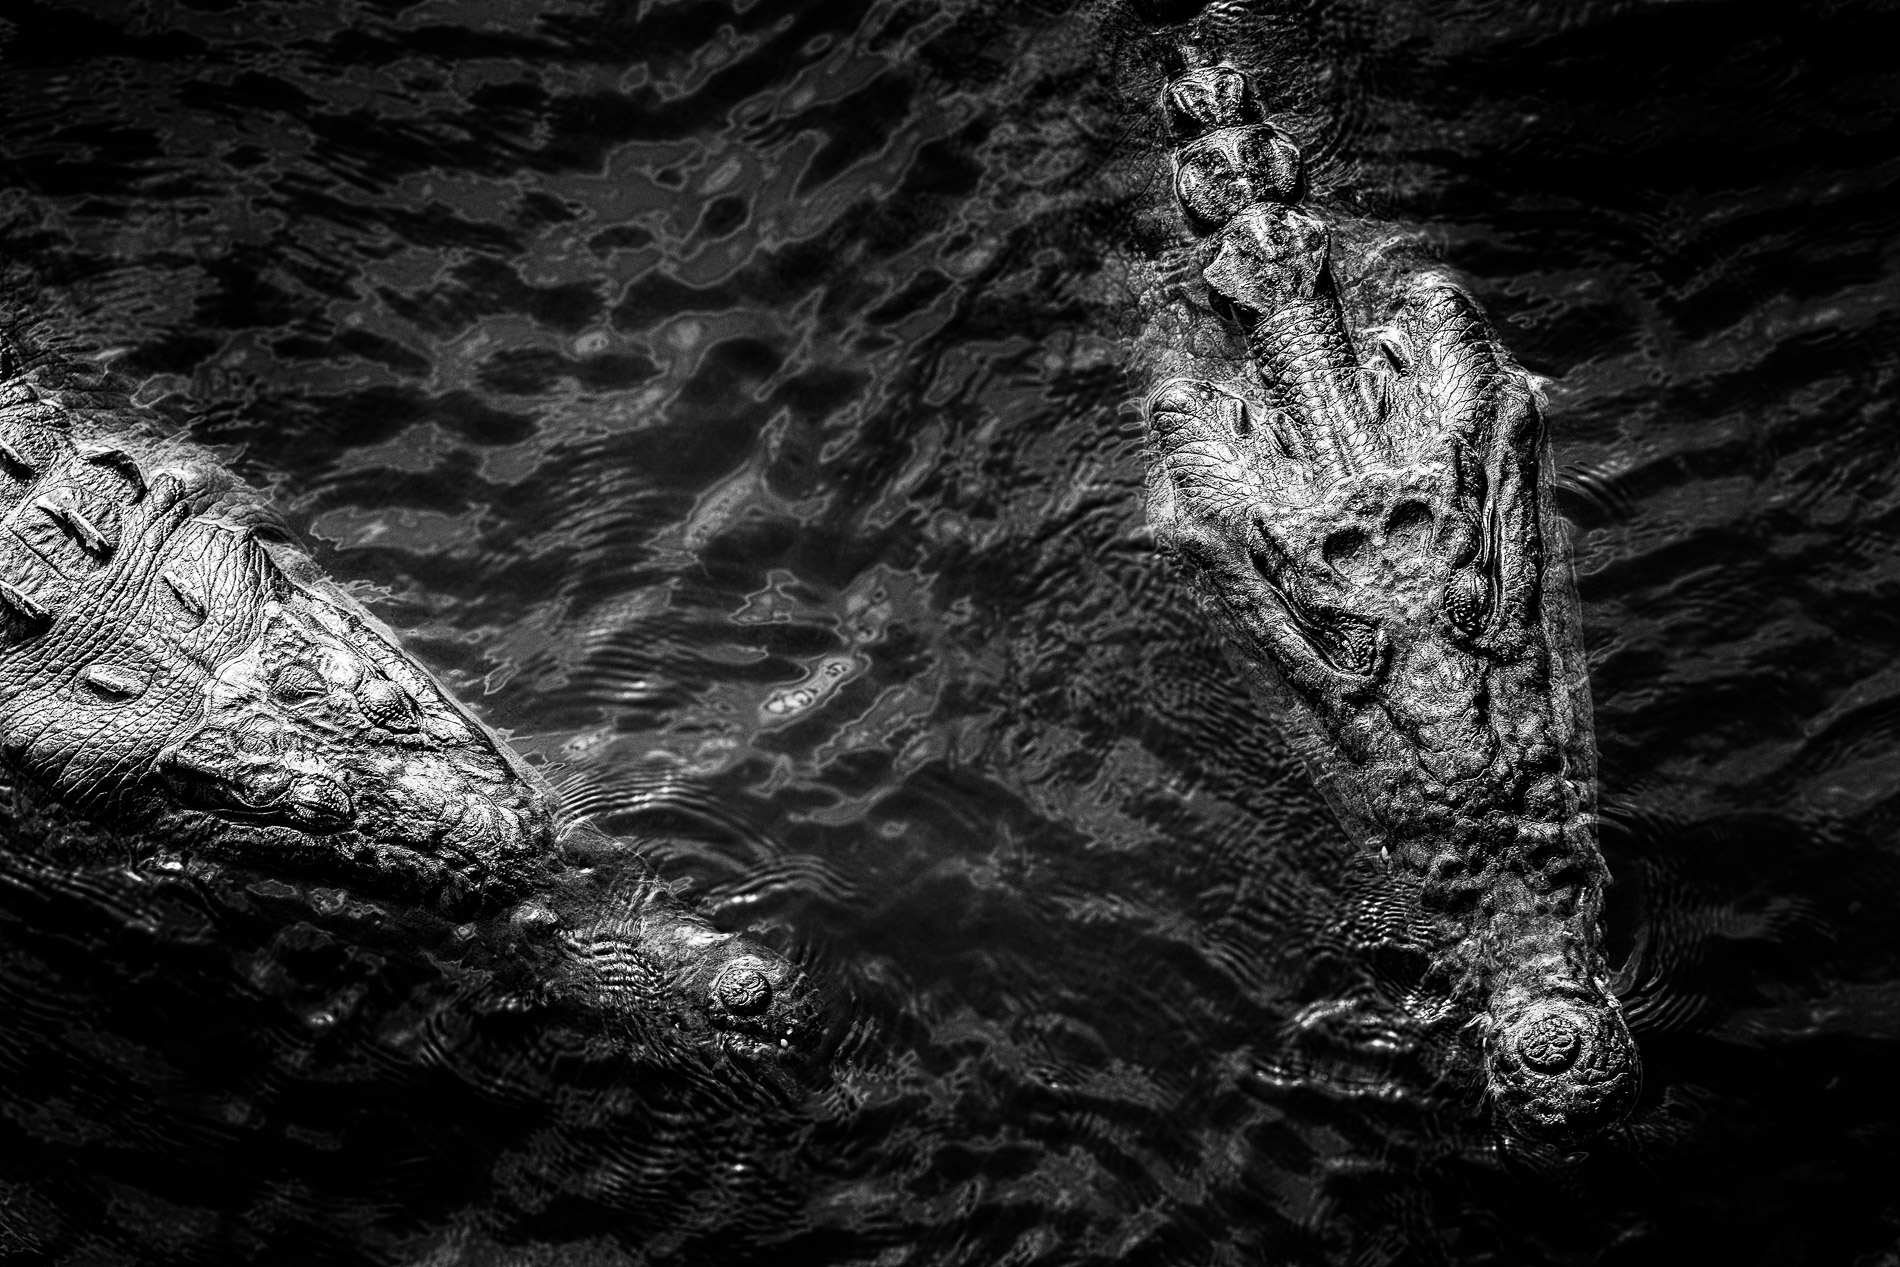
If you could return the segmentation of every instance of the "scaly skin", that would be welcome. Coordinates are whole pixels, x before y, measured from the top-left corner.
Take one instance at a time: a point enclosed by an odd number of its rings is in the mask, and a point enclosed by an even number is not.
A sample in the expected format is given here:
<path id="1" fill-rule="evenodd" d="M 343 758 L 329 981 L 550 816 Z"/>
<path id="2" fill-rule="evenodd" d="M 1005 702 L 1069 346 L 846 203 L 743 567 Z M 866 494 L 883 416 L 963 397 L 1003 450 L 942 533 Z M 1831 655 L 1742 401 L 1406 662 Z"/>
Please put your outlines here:
<path id="1" fill-rule="evenodd" d="M 1562 532 L 1541 477 L 1546 458 L 1540 395 L 1457 285 L 1438 275 L 1413 278 L 1386 328 L 1349 337 L 1328 259 L 1328 227 L 1295 204 L 1304 190 L 1299 150 L 1264 118 L 1246 74 L 1225 65 L 1199 65 L 1168 84 L 1163 105 L 1174 142 L 1175 194 L 1191 231 L 1204 297 L 1199 317 L 1176 304 L 1162 342 L 1213 320 L 1238 324 L 1255 372 L 1227 382 L 1173 376 L 1151 393 L 1149 515 L 1163 547 L 1185 561 L 1201 595 L 1255 675 L 1286 705 L 1295 739 L 1348 823 L 1417 886 L 1434 935 L 1432 985 L 1477 1024 L 1492 1101 L 1508 1123 L 1528 1135 L 1567 1141 L 1583 1137 L 1626 1114 L 1640 1082 L 1637 1055 L 1602 963 L 1598 923 L 1606 870 L 1596 847 L 1588 705 L 1574 643 L 1575 601 Z"/>
<path id="2" fill-rule="evenodd" d="M 665 1023 L 723 1052 L 775 1058 L 803 1043 L 814 1019 L 807 981 L 789 961 L 747 938 L 721 933 L 673 897 L 628 850 L 585 826 L 556 835 L 548 787 L 454 700 L 382 627 L 293 548 L 261 539 L 251 527 L 264 508 L 201 450 L 163 440 L 123 398 L 91 390 L 66 367 L 0 335 L 0 765 L 10 786 L 9 841 L 77 862 L 124 853 L 221 860 L 264 872 L 350 883 L 368 893 L 430 904 L 457 919 L 472 919 L 488 944 L 536 968 L 545 991 L 609 1016 Z"/>

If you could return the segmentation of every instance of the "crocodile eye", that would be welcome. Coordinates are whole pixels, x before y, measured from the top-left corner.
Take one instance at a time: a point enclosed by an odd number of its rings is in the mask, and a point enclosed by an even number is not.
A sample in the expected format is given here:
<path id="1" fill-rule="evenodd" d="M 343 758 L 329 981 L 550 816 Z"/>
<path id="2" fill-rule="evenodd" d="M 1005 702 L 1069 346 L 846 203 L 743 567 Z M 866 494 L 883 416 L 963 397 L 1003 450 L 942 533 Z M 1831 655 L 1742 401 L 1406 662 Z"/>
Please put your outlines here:
<path id="1" fill-rule="evenodd" d="M 410 732 L 418 728 L 414 705 L 406 693 L 393 683 L 384 678 L 370 678 L 360 685 L 357 692 L 364 714 L 373 723 L 392 732 Z"/>
<path id="2" fill-rule="evenodd" d="M 1364 675 L 1374 671 L 1377 654 L 1377 642 L 1374 627 L 1366 622 L 1349 618 L 1337 620 L 1333 627 L 1333 643 L 1335 650 L 1332 658 L 1338 667 L 1347 672 Z"/>
<path id="3" fill-rule="evenodd" d="M 349 826 L 352 814 L 352 804 L 347 792 L 333 780 L 320 775 L 306 775 L 295 780 L 284 796 L 282 806 L 285 812 L 302 829 L 313 834 L 331 834 Z"/>
<path id="4" fill-rule="evenodd" d="M 306 665 L 293 663 L 287 666 L 278 674 L 274 684 L 274 692 L 278 698 L 288 703 L 297 703 L 328 694 L 328 685 L 320 675 Z"/>
<path id="5" fill-rule="evenodd" d="M 1490 588 L 1485 579 L 1476 569 L 1466 569 L 1459 572 L 1446 584 L 1444 598 L 1444 609 L 1453 626 L 1465 635 L 1474 637 L 1483 632 L 1490 614 L 1491 601 Z"/>
<path id="6" fill-rule="evenodd" d="M 265 718 L 255 718 L 252 722 L 237 730 L 231 737 L 232 748 L 241 756 L 255 760 L 269 760 L 277 757 L 281 750 L 280 737 L 275 726 Z"/>
<path id="7" fill-rule="evenodd" d="M 1341 672 L 1364 676 L 1372 674 L 1377 666 L 1379 647 L 1376 628 L 1372 623 L 1331 606 L 1312 603 L 1303 592 L 1305 586 L 1296 579 L 1283 589 L 1269 579 L 1268 584 L 1280 598 L 1294 626 L 1316 653 Z"/>

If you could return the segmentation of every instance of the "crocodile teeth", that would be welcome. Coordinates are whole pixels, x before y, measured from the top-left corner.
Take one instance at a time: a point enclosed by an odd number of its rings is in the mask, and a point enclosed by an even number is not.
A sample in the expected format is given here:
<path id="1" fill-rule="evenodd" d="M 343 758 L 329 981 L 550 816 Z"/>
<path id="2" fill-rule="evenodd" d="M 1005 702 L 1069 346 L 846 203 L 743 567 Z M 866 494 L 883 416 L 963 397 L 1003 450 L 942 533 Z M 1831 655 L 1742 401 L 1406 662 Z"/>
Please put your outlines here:
<path id="1" fill-rule="evenodd" d="M 0 603 L 31 623 L 38 624 L 50 623 L 52 618 L 50 612 L 30 596 L 10 583 L 0 580 Z"/>

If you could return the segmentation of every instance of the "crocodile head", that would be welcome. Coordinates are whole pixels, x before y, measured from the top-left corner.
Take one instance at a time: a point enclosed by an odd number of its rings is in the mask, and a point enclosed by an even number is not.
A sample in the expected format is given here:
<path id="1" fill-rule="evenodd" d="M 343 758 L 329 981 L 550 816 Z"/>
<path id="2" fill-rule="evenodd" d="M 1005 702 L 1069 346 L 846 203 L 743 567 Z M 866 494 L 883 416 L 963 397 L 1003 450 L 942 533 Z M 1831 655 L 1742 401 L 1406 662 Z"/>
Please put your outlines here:
<path id="1" fill-rule="evenodd" d="M 437 875 L 453 894 L 521 883 L 548 851 L 550 823 L 547 794 L 429 675 L 358 614 L 284 578 L 267 560 L 241 557 L 256 545 L 213 525 L 199 536 L 190 564 L 165 570 L 158 599 L 234 624 L 234 653 L 206 667 L 195 725 L 159 750 L 155 771 L 179 803 L 266 838 L 274 831 L 321 839 L 323 847 L 373 870 L 404 867 Z M 214 575 L 254 573 L 259 581 L 242 598 L 218 594 Z"/>
<path id="2" fill-rule="evenodd" d="M 1637 1058 L 1600 957 L 1598 915 L 1606 872 L 1595 845 L 1593 758 L 1581 661 L 1570 635 L 1576 607 L 1562 537 L 1541 477 L 1547 451 L 1540 398 L 1468 297 L 1444 276 L 1416 276 L 1399 295 L 1387 326 L 1350 335 L 1331 272 L 1327 226 L 1293 204 L 1304 188 L 1297 148 L 1264 118 L 1246 77 L 1228 66 L 1202 66 L 1171 83 L 1163 107 L 1178 139 L 1175 185 L 1203 287 L 1185 323 L 1224 324 L 1245 340 L 1248 365 L 1229 378 L 1171 377 L 1150 394 L 1149 513 L 1160 543 L 1184 561 L 1202 597 L 1271 694 L 1282 702 L 1301 751 L 1350 825 L 1418 887 L 1434 933 L 1434 978 L 1483 1037 L 1490 1093 L 1507 1120 L 1523 1131 L 1557 1139 L 1585 1135 L 1624 1113 L 1638 1088 Z M 1168 352 L 1178 367 L 1200 369 L 1191 353 Z"/>
<path id="3" fill-rule="evenodd" d="M 651 1021 L 657 1011 L 686 1018 L 673 1024 L 730 1051 L 758 1055 L 791 1047 L 812 1025 L 807 988 L 795 967 L 761 944 L 718 931 L 653 880 L 639 858 L 623 850 L 582 871 L 615 880 L 578 883 L 555 831 L 550 789 L 370 617 L 293 550 L 263 541 L 241 521 L 250 501 L 204 454 L 143 435 L 123 410 L 74 409 L 19 375 L 0 385 L 0 754 L 16 793 L 16 820 L 60 818 L 61 849 L 84 856 L 86 836 L 298 878 L 348 884 L 372 894 L 429 904 L 458 920 L 466 918 L 549 932 L 548 993 L 603 1014 Z M 640 990 L 610 969 L 614 961 L 641 966 Z M 22 817 L 21 796 L 46 809 Z"/>
<path id="4" fill-rule="evenodd" d="M 529 882 L 549 850 L 549 798 L 485 730 L 343 597 L 294 582 L 253 532 L 206 509 L 222 479 L 202 462 L 149 460 L 36 395 L 0 416 L 0 607 L 6 628 L 0 658 L 0 745 L 23 780 L 71 808 L 147 824 L 156 843 L 237 857 L 248 864 L 312 871 L 454 905 L 476 904 Z"/>
<path id="5" fill-rule="evenodd" d="M 1421 410 L 1419 374 L 1438 367 L 1411 362 L 1412 374 L 1380 384 L 1384 427 L 1343 439 L 1337 466 L 1289 462 L 1274 427 L 1245 400 L 1204 383 L 1174 383 L 1153 399 L 1154 435 L 1165 456 L 1150 509 L 1165 544 L 1186 560 L 1238 647 L 1304 711 L 1312 737 L 1305 751 L 1336 799 L 1398 867 L 1416 877 L 1438 935 L 1442 984 L 1483 1009 L 1487 1065 L 1495 1099 L 1517 1126 L 1540 1135 L 1583 1134 L 1622 1112 L 1636 1086 L 1634 1050 L 1595 951 L 1596 898 L 1603 881 L 1587 787 L 1572 760 L 1579 725 L 1573 691 L 1542 607 L 1551 593 L 1537 500 L 1538 409 L 1522 378 L 1493 382 L 1482 431 L 1463 437 L 1405 424 Z M 1442 292 L 1420 302 L 1455 303 Z"/>

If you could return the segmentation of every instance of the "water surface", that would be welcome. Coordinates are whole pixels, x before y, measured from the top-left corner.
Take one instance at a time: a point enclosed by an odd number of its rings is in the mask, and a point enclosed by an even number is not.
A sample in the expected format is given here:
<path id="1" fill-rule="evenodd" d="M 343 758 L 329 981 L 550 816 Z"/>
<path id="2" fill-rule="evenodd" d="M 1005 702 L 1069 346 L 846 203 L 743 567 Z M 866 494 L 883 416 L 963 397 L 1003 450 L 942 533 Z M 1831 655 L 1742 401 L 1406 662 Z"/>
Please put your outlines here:
<path id="1" fill-rule="evenodd" d="M 14 860 L 0 882 L 0 1247 L 62 1263 L 1166 1263 L 1900 1263 L 1900 837 L 1900 353 L 1893 5 L 1257 3 L 1273 107 L 1307 146 L 1318 194 L 1360 244 L 1398 236 L 1462 269 L 1549 393 L 1593 662 L 1614 949 L 1649 1080 L 1630 1126 L 1573 1158 L 1524 1150 L 1488 1127 L 1467 1074 L 1382 1000 L 1390 968 L 1350 935 L 1376 888 L 1143 531 L 1139 427 L 1124 379 L 1128 263 L 1155 245 L 1154 60 L 1125 15 L 1077 2 L 12 0 L 0 20 L 0 254 L 9 284 L 246 476 L 437 672 L 607 828 L 636 837 L 730 927 L 754 926 L 836 987 L 835 1076 L 790 1093 L 628 1064 L 605 1035 L 515 1012 L 421 950 L 402 919 L 283 882 L 206 894 L 160 874 L 53 875 Z"/>

